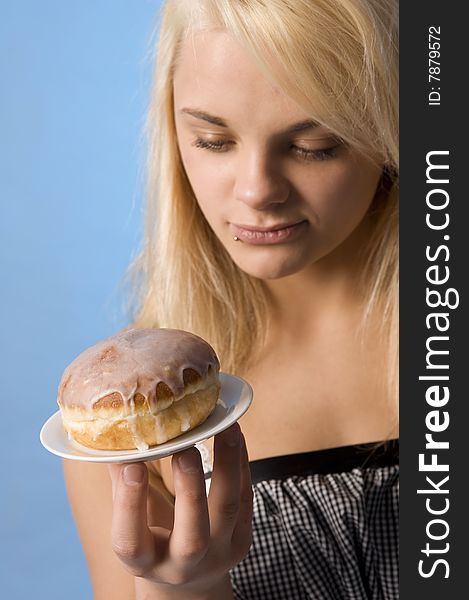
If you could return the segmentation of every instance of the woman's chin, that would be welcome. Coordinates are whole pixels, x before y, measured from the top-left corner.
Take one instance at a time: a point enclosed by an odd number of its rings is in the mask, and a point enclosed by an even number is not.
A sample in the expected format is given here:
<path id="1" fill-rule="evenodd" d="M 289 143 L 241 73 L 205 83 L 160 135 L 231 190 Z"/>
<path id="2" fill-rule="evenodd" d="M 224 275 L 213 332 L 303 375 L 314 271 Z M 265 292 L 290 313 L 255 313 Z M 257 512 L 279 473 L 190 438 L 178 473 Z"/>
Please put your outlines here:
<path id="1" fill-rule="evenodd" d="M 252 277 L 262 280 L 273 280 L 278 279 L 292 275 L 302 270 L 306 265 L 307 261 L 302 260 L 289 258 L 283 260 L 279 260 L 271 256 L 261 259 L 258 257 L 250 259 L 246 257 L 241 258 L 232 256 L 232 258 L 238 267 L 244 272 Z"/>

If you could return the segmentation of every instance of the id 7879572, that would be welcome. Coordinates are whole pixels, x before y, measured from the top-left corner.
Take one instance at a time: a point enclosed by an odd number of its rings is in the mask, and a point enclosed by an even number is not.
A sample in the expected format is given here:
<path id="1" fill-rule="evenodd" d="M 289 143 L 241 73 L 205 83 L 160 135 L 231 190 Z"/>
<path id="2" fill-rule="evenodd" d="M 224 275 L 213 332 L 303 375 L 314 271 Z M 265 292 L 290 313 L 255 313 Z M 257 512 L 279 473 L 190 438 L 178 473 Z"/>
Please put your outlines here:
<path id="1" fill-rule="evenodd" d="M 440 36 L 441 30 L 440 26 L 430 26 L 428 29 L 428 82 L 431 88 L 428 95 L 428 102 L 429 106 L 440 106 L 441 100 L 441 88 L 440 84 L 441 78 L 441 65 L 440 61 L 441 51 L 441 40 Z"/>

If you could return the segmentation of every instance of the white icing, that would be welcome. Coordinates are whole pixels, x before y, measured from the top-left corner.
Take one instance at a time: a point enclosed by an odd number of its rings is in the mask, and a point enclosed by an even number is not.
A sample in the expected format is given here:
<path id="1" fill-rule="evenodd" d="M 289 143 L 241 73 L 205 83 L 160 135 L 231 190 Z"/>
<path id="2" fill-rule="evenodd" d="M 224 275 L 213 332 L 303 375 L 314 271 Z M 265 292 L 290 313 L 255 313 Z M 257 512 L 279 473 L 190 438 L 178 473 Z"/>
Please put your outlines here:
<path id="1" fill-rule="evenodd" d="M 155 433 L 156 443 L 159 444 L 166 442 L 168 439 L 164 428 L 161 422 L 161 416 L 157 415 L 155 419 Z"/>
<path id="2" fill-rule="evenodd" d="M 100 399 L 115 393 L 120 394 L 128 414 L 132 414 L 131 404 L 137 392 L 146 399 L 153 413 L 162 410 L 156 397 L 156 389 L 159 383 L 164 383 L 171 391 L 173 397 L 170 402 L 179 400 L 187 393 L 192 393 L 201 385 L 199 380 L 195 386 L 184 386 L 184 371 L 189 368 L 199 374 L 202 378 L 206 376 L 210 367 L 217 374 L 219 370 L 219 362 L 211 346 L 201 338 L 185 331 L 170 329 L 131 329 L 119 333 L 89 348 L 79 355 L 65 370 L 59 387 L 58 398 L 59 405 L 71 409 L 78 407 L 91 413 L 93 407 Z"/>
<path id="3" fill-rule="evenodd" d="M 175 403 L 174 409 L 178 416 L 180 421 L 181 432 L 187 432 L 191 427 L 191 422 L 189 413 L 185 406 Z"/>
<path id="4" fill-rule="evenodd" d="M 138 425 L 138 416 L 148 417 L 148 408 L 155 421 L 156 444 L 165 443 L 168 439 L 160 413 L 172 405 L 179 418 L 181 431 L 188 431 L 191 427 L 190 413 L 178 402 L 184 397 L 205 388 L 218 380 L 219 362 L 213 349 L 203 339 L 184 331 L 168 329 L 135 329 L 121 332 L 84 351 L 65 370 L 59 387 L 58 402 L 71 439 L 75 431 L 89 435 L 95 441 L 110 428 L 121 423 L 129 432 L 137 449 L 146 450 L 149 446 L 142 437 Z M 184 372 L 187 368 L 201 376 L 192 384 L 184 384 Z M 161 383 L 165 384 L 171 393 L 168 398 L 157 398 L 157 386 Z M 111 405 L 94 406 L 102 399 L 110 397 Z M 146 401 L 137 407 L 135 403 L 137 393 Z"/>

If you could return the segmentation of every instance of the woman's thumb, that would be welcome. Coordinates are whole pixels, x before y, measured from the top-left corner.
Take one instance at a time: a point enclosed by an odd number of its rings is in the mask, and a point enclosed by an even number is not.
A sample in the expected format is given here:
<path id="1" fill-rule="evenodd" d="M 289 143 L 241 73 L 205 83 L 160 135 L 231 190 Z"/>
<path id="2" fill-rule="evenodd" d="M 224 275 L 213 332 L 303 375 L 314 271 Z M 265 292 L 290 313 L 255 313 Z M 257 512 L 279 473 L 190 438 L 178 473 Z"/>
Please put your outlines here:
<path id="1" fill-rule="evenodd" d="M 136 574 L 144 569 L 146 565 L 152 564 L 154 559 L 154 548 L 152 535 L 148 527 L 147 516 L 148 474 L 145 463 L 133 463 L 131 464 L 114 466 L 110 471 L 113 482 L 113 512 L 111 533 L 113 549 L 119 558 Z"/>

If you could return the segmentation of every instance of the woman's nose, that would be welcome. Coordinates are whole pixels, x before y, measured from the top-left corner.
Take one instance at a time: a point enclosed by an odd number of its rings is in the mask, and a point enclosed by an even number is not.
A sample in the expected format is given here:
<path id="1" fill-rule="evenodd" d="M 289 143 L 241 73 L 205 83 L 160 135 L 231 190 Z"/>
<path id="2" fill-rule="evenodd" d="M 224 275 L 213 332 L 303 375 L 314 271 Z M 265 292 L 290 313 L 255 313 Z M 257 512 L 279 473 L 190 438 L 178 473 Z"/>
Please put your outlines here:
<path id="1" fill-rule="evenodd" d="M 242 157 L 237 166 L 234 194 L 236 199 L 258 210 L 262 210 L 270 207 L 271 205 L 284 203 L 287 199 L 289 195 L 289 184 L 279 171 L 278 167 L 273 160 L 269 160 L 268 156 L 258 154 Z"/>

